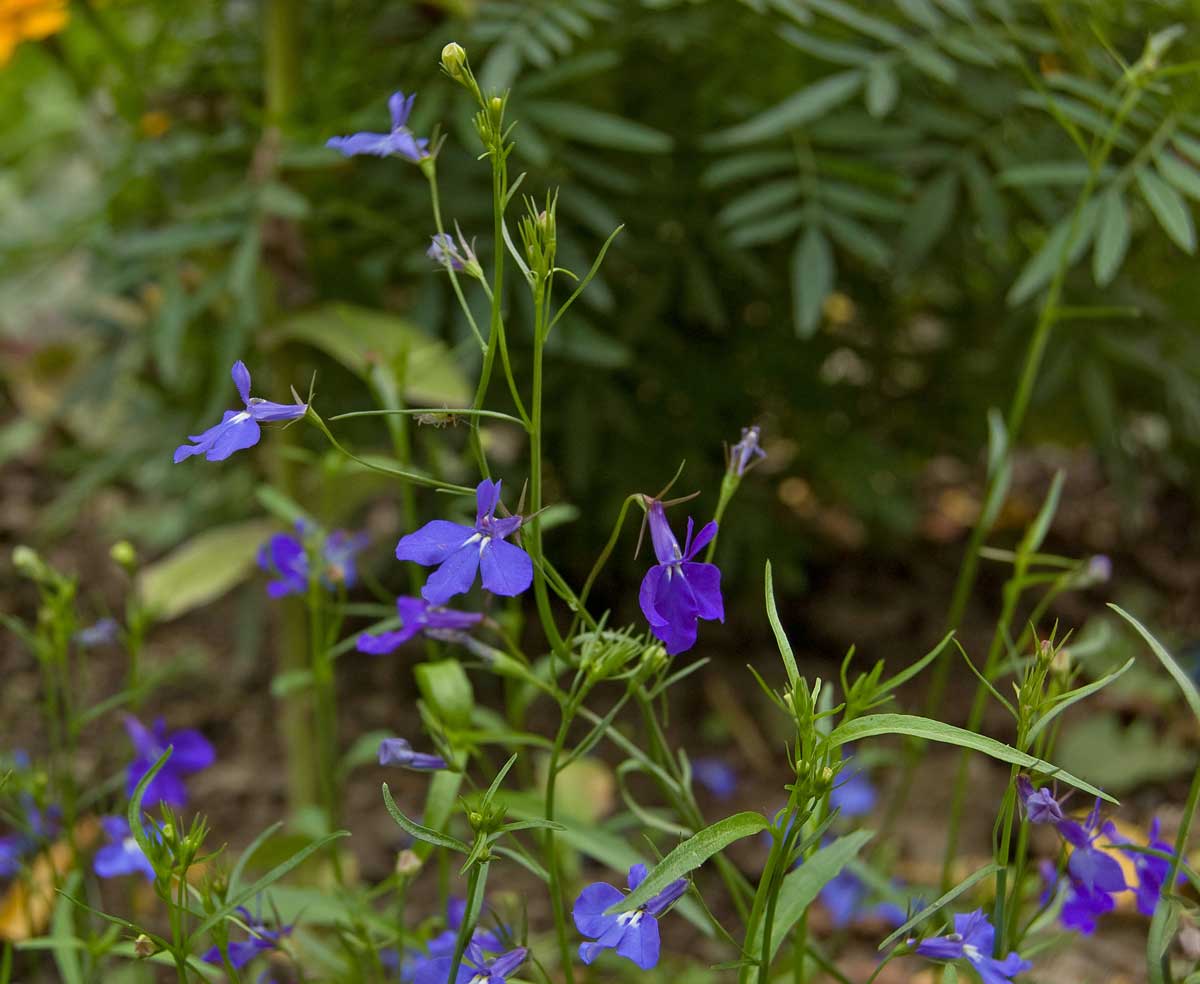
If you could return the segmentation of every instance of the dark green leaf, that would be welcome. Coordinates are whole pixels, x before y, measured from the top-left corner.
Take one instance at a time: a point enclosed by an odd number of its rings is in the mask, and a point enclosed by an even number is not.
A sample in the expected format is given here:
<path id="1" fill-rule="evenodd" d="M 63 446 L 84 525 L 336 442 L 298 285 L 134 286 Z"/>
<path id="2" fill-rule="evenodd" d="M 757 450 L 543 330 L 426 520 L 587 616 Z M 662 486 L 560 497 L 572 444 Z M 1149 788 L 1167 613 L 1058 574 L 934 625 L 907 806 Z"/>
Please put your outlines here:
<path id="1" fill-rule="evenodd" d="M 468 854 L 471 847 L 461 840 L 415 822 L 403 814 L 395 803 L 387 783 L 383 783 L 382 792 L 386 808 L 398 825 L 414 838 L 429 844 Z"/>
<path id="2" fill-rule="evenodd" d="M 671 150 L 673 143 L 671 136 L 648 126 L 580 104 L 554 100 L 539 100 L 527 103 L 523 108 L 530 118 L 548 130 L 582 143 L 635 153 L 662 154 Z"/>
<path id="3" fill-rule="evenodd" d="M 826 237 L 818 227 L 810 226 L 795 246 L 792 254 L 791 269 L 793 312 L 795 330 L 798 337 L 809 338 L 814 334 L 820 323 L 824 300 L 833 289 L 836 271 L 832 250 Z"/>
<path id="4" fill-rule="evenodd" d="M 1142 167 L 1136 173 L 1136 179 L 1143 196 L 1160 225 L 1172 240 L 1187 253 L 1194 253 L 1196 246 L 1196 233 L 1190 209 L 1180 194 L 1149 167 Z"/>
<path id="5" fill-rule="evenodd" d="M 740 124 L 710 136 L 706 143 L 713 148 L 735 146 L 779 137 L 825 115 L 854 96 L 863 83 L 863 73 L 855 69 L 826 77 L 794 94 L 786 100 Z"/>
<path id="6" fill-rule="evenodd" d="M 1130 223 L 1127 206 L 1121 193 L 1113 187 L 1100 196 L 1100 213 L 1095 247 L 1093 253 L 1093 276 L 1097 286 L 1107 286 L 1121 266 L 1130 242 Z"/>

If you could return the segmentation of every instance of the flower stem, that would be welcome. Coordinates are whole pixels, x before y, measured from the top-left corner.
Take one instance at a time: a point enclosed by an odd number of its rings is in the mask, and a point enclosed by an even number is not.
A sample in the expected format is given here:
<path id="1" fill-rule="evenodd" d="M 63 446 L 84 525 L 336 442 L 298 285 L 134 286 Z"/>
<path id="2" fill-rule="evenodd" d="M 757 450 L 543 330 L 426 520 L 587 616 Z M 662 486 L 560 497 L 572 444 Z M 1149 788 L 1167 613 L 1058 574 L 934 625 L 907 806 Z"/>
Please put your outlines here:
<path id="1" fill-rule="evenodd" d="M 573 984 L 573 956 L 570 944 L 560 866 L 553 829 L 545 829 L 544 836 L 545 865 L 549 877 L 549 887 L 556 933 L 562 965 L 563 978 L 567 984 Z M 556 807 L 555 800 L 558 769 L 570 725 L 579 702 L 579 697 L 569 698 L 563 708 L 560 724 L 548 764 L 543 815 L 547 821 L 553 821 Z"/>

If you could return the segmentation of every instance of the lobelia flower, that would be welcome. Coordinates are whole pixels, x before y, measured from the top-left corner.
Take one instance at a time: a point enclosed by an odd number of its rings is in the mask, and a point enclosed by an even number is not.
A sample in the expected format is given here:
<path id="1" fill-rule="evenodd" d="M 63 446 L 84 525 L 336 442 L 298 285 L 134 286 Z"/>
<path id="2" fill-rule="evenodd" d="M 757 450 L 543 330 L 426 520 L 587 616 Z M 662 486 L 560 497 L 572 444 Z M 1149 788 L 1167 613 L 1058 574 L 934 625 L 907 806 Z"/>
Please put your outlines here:
<path id="1" fill-rule="evenodd" d="M 1170 876 L 1171 861 L 1166 858 L 1131 850 L 1126 846 L 1133 843 L 1119 833 L 1114 824 L 1110 822 L 1103 827 L 1105 834 L 1118 850 L 1127 855 L 1132 861 L 1137 879 L 1134 889 L 1138 910 L 1145 915 L 1153 915 L 1165 884 Z M 1174 850 L 1172 845 L 1160 839 L 1160 821 L 1154 817 L 1149 830 L 1147 847 L 1174 857 Z M 1185 876 L 1181 873 L 1178 877 L 1182 881 Z"/>
<path id="2" fill-rule="evenodd" d="M 309 557 L 303 538 L 309 530 L 309 525 L 301 521 L 296 524 L 296 534 L 275 534 L 259 550 L 257 561 L 258 567 L 277 578 L 267 584 L 268 594 L 273 598 L 306 593 L 309 585 Z M 357 580 L 356 555 L 369 543 L 365 534 L 353 535 L 341 530 L 335 530 L 326 536 L 321 548 L 325 568 L 321 580 L 328 588 L 340 583 L 352 588 Z"/>
<path id="3" fill-rule="evenodd" d="M 144 793 L 143 805 L 148 807 L 163 802 L 176 807 L 185 805 L 187 797 L 183 776 L 208 768 L 215 760 L 215 751 L 210 742 L 199 732 L 193 729 L 185 729 L 168 734 L 162 717 L 156 720 L 152 728 L 147 728 L 135 717 L 126 714 L 124 723 L 135 750 L 135 757 L 128 767 L 127 780 L 127 795 L 132 796 L 139 782 L 161 756 L 168 746 L 172 746 L 172 754 L 151 781 Z"/>
<path id="4" fill-rule="evenodd" d="M 991 957 L 994 946 L 994 929 L 981 909 L 966 915 L 955 915 L 954 920 L 954 932 L 944 937 L 934 937 L 921 941 L 916 948 L 917 953 L 932 959 L 946 961 L 967 960 L 985 984 L 1008 984 L 1014 976 L 1029 970 L 1032 965 L 1023 959 L 1014 951 L 1002 960 Z"/>
<path id="5" fill-rule="evenodd" d="M 716 565 L 692 560 L 717 533 L 717 523 L 709 521 L 693 539 L 693 520 L 689 516 L 685 544 L 682 550 L 671 530 L 661 501 L 651 500 L 647 510 L 651 537 L 658 563 L 647 571 L 640 588 L 639 603 L 653 633 L 664 645 L 668 653 L 673 655 L 690 649 L 697 639 L 697 619 L 724 621 L 723 601 L 720 590 L 720 572 Z"/>
<path id="6" fill-rule="evenodd" d="M 417 164 L 428 156 L 428 139 L 415 137 L 406 125 L 415 99 L 415 94 L 406 95 L 398 90 L 387 100 L 391 119 L 391 132 L 386 134 L 362 132 L 347 136 L 335 136 L 326 141 L 326 146 L 336 150 L 346 156 L 366 155 L 380 157 L 399 156 Z"/>
<path id="7" fill-rule="evenodd" d="M 251 934 L 249 939 L 244 941 L 228 942 L 226 950 L 230 965 L 237 970 L 241 970 L 261 953 L 279 948 L 282 938 L 290 934 L 292 926 L 285 926 L 273 931 L 260 919 L 255 919 L 245 907 L 238 907 L 236 911 L 247 925 Z M 211 965 L 222 966 L 224 962 L 221 950 L 218 946 L 214 945 L 200 957 L 202 961 Z"/>
<path id="8" fill-rule="evenodd" d="M 863 816 L 870 813 L 874 808 L 877 798 L 876 790 L 865 772 L 860 770 L 846 773 L 844 765 L 843 772 L 839 774 L 830 793 L 830 808 L 840 810 L 842 816 L 847 817 Z M 847 763 L 852 756 L 845 756 Z"/>
<path id="9" fill-rule="evenodd" d="M 521 947 L 490 957 L 483 946 L 473 940 L 468 945 L 453 984 L 503 984 L 527 957 L 528 949 Z M 416 971 L 414 979 L 415 984 L 449 984 L 450 975 L 453 965 L 453 954 L 424 961 Z"/>
<path id="10" fill-rule="evenodd" d="M 756 425 L 741 430 L 741 440 L 730 449 L 729 456 L 729 471 L 740 478 L 759 461 L 766 458 L 766 453 L 759 444 L 760 428 Z"/>
<path id="11" fill-rule="evenodd" d="M 381 741 L 378 754 L 379 764 L 383 766 L 397 766 L 417 771 L 434 771 L 448 768 L 446 760 L 440 756 L 413 751 L 409 742 L 402 738 L 389 738 Z"/>
<path id="12" fill-rule="evenodd" d="M 99 620 L 90 626 L 81 629 L 74 634 L 73 639 L 79 645 L 85 648 L 92 648 L 110 644 L 117 640 L 119 633 L 119 626 L 115 619 L 107 617 Z"/>
<path id="13" fill-rule="evenodd" d="M 643 970 L 648 970 L 657 965 L 660 953 L 660 940 L 657 919 L 688 890 L 687 879 L 677 879 L 636 910 L 608 915 L 605 911 L 625 898 L 622 892 L 610 884 L 599 882 L 586 887 L 574 903 L 573 916 L 576 927 L 582 935 L 594 940 L 580 945 L 579 954 L 585 964 L 591 964 L 602 950 L 611 948 Z M 627 879 L 628 888 L 633 891 L 643 882 L 647 874 L 646 866 L 639 863 L 630 868 Z"/>
<path id="14" fill-rule="evenodd" d="M 0 837 L 0 878 L 11 878 L 18 874 L 25 859 L 38 851 L 41 846 L 57 835 L 59 828 L 60 810 L 53 806 L 45 810 L 40 809 L 28 793 L 21 795 L 21 809 L 24 816 L 24 830 Z"/>
<path id="15" fill-rule="evenodd" d="M 899 906 L 889 902 L 882 902 L 869 906 L 865 904 L 869 893 L 867 884 L 849 869 L 843 869 L 839 874 L 825 884 L 819 892 L 819 897 L 829 912 L 834 927 L 840 929 L 861 921 L 875 919 L 895 927 L 904 924 L 907 915 Z"/>
<path id="16" fill-rule="evenodd" d="M 456 944 L 458 931 L 465 915 L 466 903 L 464 899 L 451 897 L 447 903 L 446 929 L 428 941 L 425 953 L 413 955 L 400 964 L 401 979 L 406 982 L 414 981 L 418 973 L 422 973 L 425 966 L 434 960 L 453 956 Z M 504 944 L 496 934 L 487 930 L 476 928 L 470 941 L 486 953 L 502 953 L 505 948 Z"/>
<path id="17" fill-rule="evenodd" d="M 221 422 L 199 435 L 190 436 L 189 440 L 195 443 L 181 445 L 174 451 L 174 462 L 178 463 L 194 455 L 202 454 L 210 461 L 223 461 L 236 451 L 255 446 L 261 438 L 260 422 L 289 421 L 304 416 L 308 409 L 306 403 L 280 404 L 250 396 L 251 376 L 245 364 L 240 360 L 232 366 L 231 375 L 246 408 L 240 411 L 230 410 L 225 412 Z"/>
<path id="18" fill-rule="evenodd" d="M 500 499 L 501 483 L 485 479 L 477 486 L 477 514 L 474 528 L 443 520 L 434 520 L 415 532 L 401 538 L 396 549 L 397 559 L 414 561 L 425 566 L 439 565 L 422 589 L 421 594 L 431 605 L 443 605 L 452 597 L 470 590 L 478 571 L 484 588 L 497 595 L 515 596 L 528 589 L 532 582 L 533 571 L 531 558 L 523 549 L 505 540 L 521 526 L 522 519 L 520 515 L 496 519 L 494 513 Z"/>
<path id="19" fill-rule="evenodd" d="M 470 629 L 484 619 L 481 613 L 459 611 L 431 605 L 423 599 L 409 596 L 399 596 L 396 603 L 402 626 L 397 630 L 375 634 L 363 633 L 358 637 L 356 648 L 360 652 L 376 655 L 389 654 L 419 633 L 441 630 L 448 631 L 460 631 Z"/>
<path id="20" fill-rule="evenodd" d="M 692 765 L 693 778 L 718 799 L 726 800 L 732 797 L 736 791 L 738 783 L 736 771 L 729 763 L 722 759 L 714 757 L 704 757 L 693 760 Z"/>
<path id="21" fill-rule="evenodd" d="M 138 873 L 153 881 L 155 876 L 153 867 L 133 836 L 127 818 L 119 816 L 101 817 L 102 826 L 109 843 L 97 850 L 93 863 L 93 869 L 98 876 L 104 879 Z"/>

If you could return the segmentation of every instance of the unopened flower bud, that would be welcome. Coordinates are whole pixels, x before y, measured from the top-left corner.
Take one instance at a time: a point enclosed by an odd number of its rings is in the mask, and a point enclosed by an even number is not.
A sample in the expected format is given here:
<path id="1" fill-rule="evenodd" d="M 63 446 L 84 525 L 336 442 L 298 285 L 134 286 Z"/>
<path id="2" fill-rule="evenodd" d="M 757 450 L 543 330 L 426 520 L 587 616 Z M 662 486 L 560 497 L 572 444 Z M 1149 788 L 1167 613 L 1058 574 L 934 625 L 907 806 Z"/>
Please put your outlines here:
<path id="1" fill-rule="evenodd" d="M 504 103 L 502 98 L 498 96 L 493 96 L 491 99 L 489 104 L 492 114 L 498 119 L 503 109 Z"/>
<path id="2" fill-rule="evenodd" d="M 1069 649 L 1065 646 L 1056 651 L 1050 661 L 1050 668 L 1051 672 L 1059 676 L 1065 677 L 1069 674 L 1071 666 L 1071 657 Z"/>
<path id="3" fill-rule="evenodd" d="M 46 574 L 46 568 L 44 562 L 36 551 L 26 545 L 18 545 L 12 551 L 12 563 L 17 572 L 23 576 L 36 580 L 41 579 Z"/>
<path id="4" fill-rule="evenodd" d="M 149 958 L 158 952 L 158 947 L 148 935 L 143 933 L 138 935 L 134 942 L 134 947 L 135 955 L 140 959 Z"/>
<path id="5" fill-rule="evenodd" d="M 450 42 L 443 47 L 441 55 L 441 65 L 450 77 L 458 81 L 464 81 L 465 77 L 464 68 L 467 62 L 467 55 L 465 49 L 456 42 Z"/>
<path id="6" fill-rule="evenodd" d="M 397 874 L 402 877 L 414 874 L 421 869 L 423 863 L 418 855 L 412 849 L 406 849 L 399 852 L 396 859 L 395 870 Z"/>
<path id="7" fill-rule="evenodd" d="M 137 555 L 134 547 L 128 540 L 122 540 L 115 543 L 110 549 L 110 558 L 116 563 L 127 570 L 131 570 L 137 565 Z"/>

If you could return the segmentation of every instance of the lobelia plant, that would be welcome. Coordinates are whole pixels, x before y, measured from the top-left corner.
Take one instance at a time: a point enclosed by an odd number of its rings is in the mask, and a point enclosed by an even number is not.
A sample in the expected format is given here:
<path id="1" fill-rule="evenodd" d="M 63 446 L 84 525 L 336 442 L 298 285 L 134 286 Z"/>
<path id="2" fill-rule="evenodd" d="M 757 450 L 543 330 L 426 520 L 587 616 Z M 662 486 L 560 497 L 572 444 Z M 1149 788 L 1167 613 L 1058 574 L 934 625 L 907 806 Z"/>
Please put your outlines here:
<path id="1" fill-rule="evenodd" d="M 661 497 L 628 491 L 606 543 L 581 590 L 574 590 L 548 555 L 543 396 L 547 341 L 601 267 L 618 227 L 582 276 L 558 265 L 555 191 L 526 199 L 513 236 L 508 220 L 524 177 L 509 175 L 515 124 L 507 120 L 508 92 L 485 93 L 460 45 L 442 52 L 442 67 L 475 101 L 474 129 L 491 170 L 493 207 L 489 273 L 461 233 L 451 239 L 441 213 L 437 170 L 443 137 L 416 137 L 407 127 L 414 96 L 391 96 L 392 131 L 333 138 L 329 145 L 346 156 L 397 158 L 416 166 L 429 185 L 434 229 L 429 256 L 445 270 L 479 347 L 479 377 L 472 406 L 444 410 L 391 406 L 322 418 L 314 396 L 287 406 L 250 397 L 250 372 L 238 361 L 232 375 L 245 407 L 175 451 L 176 464 L 198 454 L 215 463 L 260 442 L 263 422 L 307 421 L 346 460 L 412 487 L 437 490 L 435 517 L 420 526 L 412 516 L 394 551 L 397 560 L 432 568 L 417 596 L 377 591 L 354 561 L 366 540 L 305 522 L 266 541 L 258 556 L 269 598 L 307 611 L 311 663 L 279 696 L 312 702 L 318 805 L 293 820 L 305 845 L 246 884 L 278 829 L 263 832 L 231 866 L 220 850 L 207 852 L 208 819 L 184 821 L 185 779 L 213 764 L 214 747 L 201 733 L 123 718 L 134 747 L 124 813 L 103 818 L 104 845 L 83 843 L 85 812 L 116 801 L 121 782 L 82 797 L 72 767 L 81 718 L 67 698 L 70 660 L 80 650 L 74 583 L 28 551 L 17 565 L 37 584 L 46 614 L 34 628 L 15 626 L 46 670 L 47 722 L 62 726 L 44 782 L 13 772 L 21 795 L 39 794 L 22 812 L 25 840 L 6 839 L 1 868 L 32 885 L 35 860 L 60 835 L 44 819 L 59 808 L 70 851 L 104 880 L 144 875 L 160 904 L 137 921 L 106 913 L 82 863 L 55 882 L 63 914 L 42 942 L 73 979 L 102 975 L 109 960 L 154 960 L 172 967 L 179 982 L 269 976 L 277 959 L 307 981 L 503 984 L 519 975 L 571 984 L 594 964 L 612 972 L 687 960 L 659 935 L 666 914 L 691 922 L 730 979 L 770 984 L 785 959 L 796 984 L 825 976 L 848 981 L 810 915 L 819 901 L 836 925 L 895 924 L 870 981 L 895 959 L 922 958 L 952 964 L 990 984 L 1012 981 L 1032 969 L 1032 956 L 1067 929 L 1094 927 L 1067 912 L 1099 912 L 1128 890 L 1152 917 L 1150 965 L 1171 980 L 1167 949 L 1188 832 L 1200 793 L 1198 777 L 1173 847 L 1153 828 L 1143 849 L 1102 821 L 1112 797 L 1053 764 L 1058 715 L 1119 677 L 1130 666 L 1082 684 L 1061 640 L 1039 638 L 1036 627 L 1053 597 L 1093 581 L 1093 565 L 1039 552 L 1062 489 L 1059 479 L 1017 550 L 992 555 L 1014 567 L 1002 620 L 981 672 L 949 632 L 932 650 L 886 678 L 882 662 L 853 674 L 851 651 L 836 682 L 803 675 L 777 610 L 770 562 L 765 563 L 764 601 L 783 673 L 753 673 L 781 737 L 788 768 L 784 805 L 769 815 L 748 809 L 709 823 L 694 786 L 722 799 L 736 792 L 736 772 L 672 746 L 665 718 L 674 687 L 705 664 L 685 657 L 725 611 L 716 533 L 741 483 L 764 455 L 758 426 L 746 427 L 729 453 L 712 520 L 676 540 Z M 863 826 L 878 801 L 867 771 L 872 739 L 885 735 L 939 742 L 991 757 L 1010 768 L 1009 783 L 995 791 L 994 859 L 926 903 L 894 877 L 879 834 Z M 414 667 L 425 742 L 367 733 L 347 752 L 340 737 L 335 666 L 349 652 L 386 656 L 420 636 L 426 658 Z M 449 411 L 469 421 L 468 449 L 480 479 L 474 487 L 444 481 L 436 463 L 352 451 L 331 426 L 351 416 L 414 417 Z M 343 788 L 365 748 L 380 764 L 425 774 L 381 795 L 405 842 L 393 873 L 373 886 L 362 883 L 342 849 Z M 953 642 L 989 697 L 1013 716 L 1015 744 L 894 708 L 897 690 L 939 659 L 946 666 Z M 618 614 L 589 609 L 590 588 L 620 542 L 631 505 L 643 509 L 655 556 L 637 595 L 644 621 L 617 629 Z M 622 757 L 615 778 L 627 810 L 624 825 L 589 822 L 563 801 L 567 772 L 601 750 Z M 485 426 L 512 428 L 528 443 L 527 504 L 506 515 Z M 1029 827 L 1049 823 L 1070 848 L 1051 870 L 1068 888 L 1041 896 Z M 525 381 L 507 351 L 513 280 L 529 292 L 532 356 Z M 1096 802 L 1086 821 L 1077 822 L 1035 777 L 1081 790 Z M 493 866 L 545 906 L 487 901 Z M 580 888 L 579 854 L 627 876 L 628 893 L 601 879 Z M 1021 593 L 1043 588 L 1024 632 L 1008 632 Z M 476 704 L 474 681 L 497 679 L 505 713 Z M 993 685 L 1004 660 L 1016 667 L 1015 704 Z M 361 575 L 382 603 L 354 606 L 347 595 Z M 316 887 L 275 885 L 310 859 Z M 539 632 L 521 625 L 522 595 L 532 591 Z M 764 862 L 728 848 L 761 839 L 770 845 Z M 436 890 L 417 894 L 413 884 L 436 857 Z M 475 284 L 488 305 L 486 332 L 466 295 Z M 427 918 L 412 919 L 410 897 L 439 899 Z M 1129 886 L 1112 852 L 1131 857 L 1138 883 Z M 426 789 L 419 821 L 407 800 L 415 787 Z M 375 623 L 343 635 L 344 621 L 366 615 Z M 136 610 L 119 636 L 140 640 Z M 493 389 L 506 394 L 507 410 L 492 407 Z M 497 769 L 494 748 L 509 755 Z"/>

